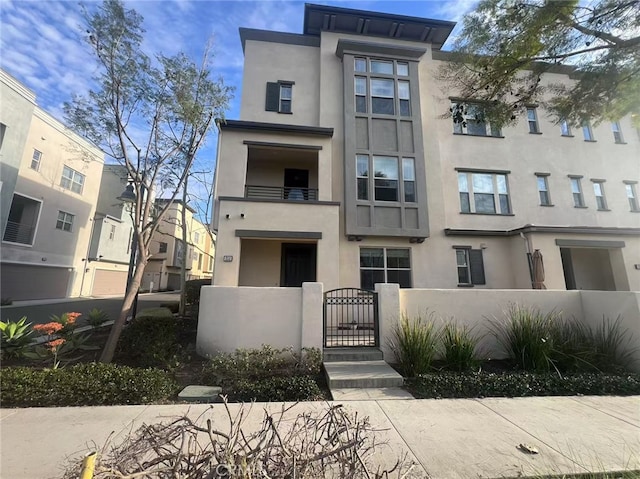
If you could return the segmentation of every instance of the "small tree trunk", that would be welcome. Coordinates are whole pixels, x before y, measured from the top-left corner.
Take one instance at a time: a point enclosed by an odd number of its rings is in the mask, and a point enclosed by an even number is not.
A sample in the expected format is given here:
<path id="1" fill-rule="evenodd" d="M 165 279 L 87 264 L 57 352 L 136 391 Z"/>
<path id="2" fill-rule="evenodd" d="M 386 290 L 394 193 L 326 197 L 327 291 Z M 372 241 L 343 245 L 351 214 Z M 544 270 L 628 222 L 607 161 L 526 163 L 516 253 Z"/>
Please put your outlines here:
<path id="1" fill-rule="evenodd" d="M 187 190 L 189 175 L 186 175 L 184 181 L 182 196 L 181 222 L 182 224 L 182 239 L 184 247 L 183 261 L 182 262 L 180 272 L 180 289 L 181 291 L 180 295 L 179 314 L 181 317 L 185 317 L 186 301 L 186 266 L 188 250 L 187 237 L 187 227 L 186 220 L 187 216 L 186 212 Z"/>
<path id="2" fill-rule="evenodd" d="M 114 356 L 119 339 L 127 319 L 140 286 L 146 264 L 146 260 L 142 260 L 143 256 L 140 256 L 140 260 L 137 262 L 135 271 L 128 289 L 125 295 L 120 314 L 112 326 L 111 331 L 101 355 L 99 361 L 103 363 L 109 363 L 113 361 Z"/>

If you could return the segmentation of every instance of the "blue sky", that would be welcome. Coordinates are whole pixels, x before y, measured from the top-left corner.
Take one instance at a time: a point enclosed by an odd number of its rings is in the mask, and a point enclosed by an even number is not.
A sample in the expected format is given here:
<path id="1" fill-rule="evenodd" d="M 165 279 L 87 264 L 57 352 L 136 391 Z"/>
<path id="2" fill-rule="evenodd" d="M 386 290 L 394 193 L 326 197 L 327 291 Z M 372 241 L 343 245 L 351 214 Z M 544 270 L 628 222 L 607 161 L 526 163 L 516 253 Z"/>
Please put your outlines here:
<path id="1" fill-rule="evenodd" d="M 85 41 L 86 34 L 78 1 L 28 0 L 0 0 L 0 66 L 37 94 L 37 104 L 62 121 L 62 105 L 75 94 L 87 92 L 96 67 Z M 182 51 L 199 60 L 207 40 L 212 37 L 214 54 L 213 69 L 215 76 L 222 76 L 226 84 L 236 86 L 235 97 L 226 118 L 238 118 L 241 92 L 243 56 L 237 28 L 242 27 L 301 33 L 303 24 L 304 2 L 273 0 L 251 1 L 165 0 L 126 0 L 125 5 L 136 10 L 143 16 L 146 33 L 144 46 L 148 54 L 162 53 L 168 56 Z M 311 2 L 350 8 L 457 21 L 476 4 L 477 0 L 423 1 L 353 1 Z M 210 165 L 215 161 L 215 134 L 212 134 L 200 155 L 201 161 Z M 86 1 L 89 10 L 97 6 L 96 1 Z"/>

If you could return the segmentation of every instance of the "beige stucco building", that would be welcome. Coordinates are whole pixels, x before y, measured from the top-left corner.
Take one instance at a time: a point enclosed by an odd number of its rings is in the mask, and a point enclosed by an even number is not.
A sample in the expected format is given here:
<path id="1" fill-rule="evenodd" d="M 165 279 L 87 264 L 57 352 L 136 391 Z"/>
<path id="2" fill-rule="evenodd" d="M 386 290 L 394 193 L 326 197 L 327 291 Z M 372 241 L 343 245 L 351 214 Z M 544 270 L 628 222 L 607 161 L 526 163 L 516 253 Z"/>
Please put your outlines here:
<path id="1" fill-rule="evenodd" d="M 440 48 L 455 25 L 447 22 L 307 4 L 302 35 L 240 28 L 245 59 L 240 119 L 220 122 L 213 228 L 217 235 L 214 286 L 299 286 L 306 281 L 322 282 L 325 290 L 341 287 L 373 288 L 375 283 L 398 283 L 404 288 L 531 289 L 530 254 L 539 249 L 544 258 L 547 289 L 640 291 L 640 188 L 640 136 L 627 117 L 616 122 L 578 128 L 555 124 L 543 108 L 532 106 L 518 124 L 497 131 L 485 122 L 471 122 L 463 127 L 441 116 L 459 99 L 435 78 L 438 67 L 450 59 Z M 569 82 L 567 74 L 545 75 L 543 82 Z"/>
<path id="2" fill-rule="evenodd" d="M 214 252 L 213 237 L 209 227 L 203 224 L 194 217 L 195 209 L 186 204 L 187 244 L 185 248 L 182 238 L 182 216 L 183 202 L 179 200 L 173 200 L 152 239 L 149 251 L 151 256 L 145 270 L 141 287 L 142 291 L 173 290 L 180 290 L 180 271 L 183 261 L 186 261 L 186 279 L 206 279 L 212 276 Z M 156 204 L 158 209 L 165 207 L 169 200 L 157 199 Z"/>
<path id="3" fill-rule="evenodd" d="M 7 216 L 3 216 L 1 254 L 1 297 L 15 300 L 71 297 L 80 295 L 91 232 L 91 220 L 94 216 L 104 161 L 104 153 L 92 144 L 69 129 L 35 104 L 35 96 L 7 74 L 0 72 L 2 83 L 2 117 L 0 121 L 3 125 L 2 163 L 3 167 L 3 212 L 7 196 L 10 200 Z M 15 161 L 17 156 L 19 165 L 15 181 L 4 183 L 5 165 Z M 20 126 L 14 129 L 18 117 Z M 12 148 L 4 149 L 5 143 Z M 13 109 L 25 107 L 20 111 Z"/>

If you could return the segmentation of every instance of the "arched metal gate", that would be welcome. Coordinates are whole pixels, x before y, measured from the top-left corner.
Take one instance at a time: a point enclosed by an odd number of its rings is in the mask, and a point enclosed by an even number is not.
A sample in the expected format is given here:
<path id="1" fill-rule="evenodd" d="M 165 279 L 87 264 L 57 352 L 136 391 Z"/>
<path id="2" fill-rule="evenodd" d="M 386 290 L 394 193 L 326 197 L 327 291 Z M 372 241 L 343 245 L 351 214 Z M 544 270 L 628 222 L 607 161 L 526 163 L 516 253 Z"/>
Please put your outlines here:
<path id="1" fill-rule="evenodd" d="M 379 347 L 378 302 L 378 293 L 373 291 L 354 288 L 343 288 L 328 291 L 324 293 L 324 348 L 341 347 Z"/>

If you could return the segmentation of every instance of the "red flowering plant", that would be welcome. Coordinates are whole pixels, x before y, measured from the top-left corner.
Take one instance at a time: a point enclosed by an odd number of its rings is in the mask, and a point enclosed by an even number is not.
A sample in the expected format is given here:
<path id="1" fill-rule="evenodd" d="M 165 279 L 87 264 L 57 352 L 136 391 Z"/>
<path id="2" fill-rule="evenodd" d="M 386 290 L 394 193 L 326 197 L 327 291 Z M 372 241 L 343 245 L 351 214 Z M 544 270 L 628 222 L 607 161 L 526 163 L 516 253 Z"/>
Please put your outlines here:
<path id="1" fill-rule="evenodd" d="M 35 324 L 32 329 L 36 332 L 44 336 L 48 336 L 48 341 L 44 343 L 44 347 L 36 347 L 34 353 L 27 356 L 36 359 L 41 359 L 49 357 L 51 354 L 53 357 L 53 369 L 57 369 L 61 363 L 58 358 L 61 348 L 66 341 L 65 339 L 56 337 L 65 327 L 60 323 L 52 320 L 51 322 L 43 324 Z"/>
<path id="2" fill-rule="evenodd" d="M 66 312 L 59 316 L 53 314 L 50 319 L 54 323 L 59 323 L 62 327 L 58 333 L 63 337 L 68 338 L 72 334 L 76 327 L 76 319 L 83 314 L 76 312 Z"/>

